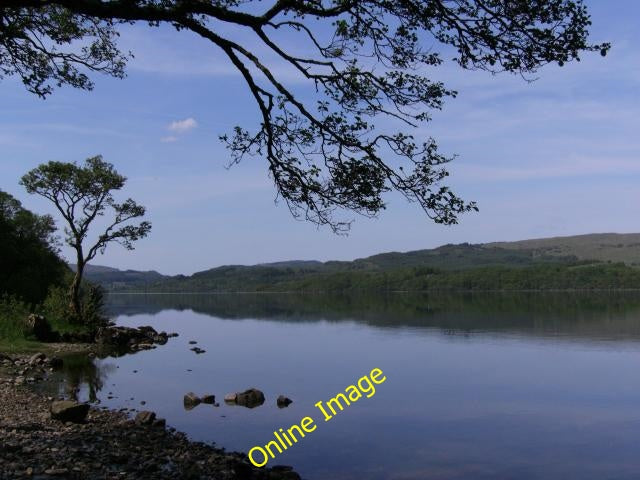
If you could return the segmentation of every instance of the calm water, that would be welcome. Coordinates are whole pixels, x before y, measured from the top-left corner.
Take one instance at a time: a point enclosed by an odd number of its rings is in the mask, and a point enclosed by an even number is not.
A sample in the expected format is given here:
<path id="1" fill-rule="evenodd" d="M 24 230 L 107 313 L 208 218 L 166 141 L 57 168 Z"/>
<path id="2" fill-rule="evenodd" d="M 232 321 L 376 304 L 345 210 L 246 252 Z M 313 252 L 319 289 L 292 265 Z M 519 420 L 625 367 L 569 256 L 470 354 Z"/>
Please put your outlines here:
<path id="1" fill-rule="evenodd" d="M 298 423 L 304 416 L 313 416 L 319 428 L 268 464 L 291 464 L 307 479 L 584 479 L 638 479 L 640 472 L 640 297 L 636 294 L 402 295 L 355 297 L 267 295 L 111 295 L 109 308 L 119 324 L 131 326 L 147 325 L 181 334 L 159 349 L 123 357 L 97 360 L 92 371 L 69 364 L 66 383 L 81 385 L 80 398 L 98 398 L 103 405 L 153 410 L 194 439 L 214 442 L 228 449 L 244 451 L 272 440 L 272 431 Z M 383 370 L 387 379 L 370 399 L 364 397 L 325 423 L 314 403 L 329 399 L 375 367 Z M 264 391 L 268 401 L 254 409 L 224 405 L 223 394 L 255 387 Z M 187 391 L 216 394 L 221 406 L 201 405 L 190 411 L 183 409 L 182 398 Z M 284 393 L 295 401 L 290 407 L 278 410 L 274 399 Z M 189 350 L 192 339 L 207 352 L 199 356 Z"/>

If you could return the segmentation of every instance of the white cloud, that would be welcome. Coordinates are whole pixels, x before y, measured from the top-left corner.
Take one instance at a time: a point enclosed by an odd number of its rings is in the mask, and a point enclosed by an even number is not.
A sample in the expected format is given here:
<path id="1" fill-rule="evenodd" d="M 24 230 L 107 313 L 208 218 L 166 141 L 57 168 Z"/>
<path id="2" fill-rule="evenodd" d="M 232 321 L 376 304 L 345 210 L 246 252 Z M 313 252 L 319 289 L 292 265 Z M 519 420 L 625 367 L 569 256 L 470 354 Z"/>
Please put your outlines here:
<path id="1" fill-rule="evenodd" d="M 163 137 L 159 140 L 163 143 L 170 143 L 175 142 L 179 139 L 175 136 L 165 136 L 167 137 Z"/>
<path id="2" fill-rule="evenodd" d="M 191 117 L 183 120 L 174 121 L 167 127 L 170 131 L 178 133 L 184 133 L 193 129 L 197 127 L 198 125 L 197 121 Z"/>

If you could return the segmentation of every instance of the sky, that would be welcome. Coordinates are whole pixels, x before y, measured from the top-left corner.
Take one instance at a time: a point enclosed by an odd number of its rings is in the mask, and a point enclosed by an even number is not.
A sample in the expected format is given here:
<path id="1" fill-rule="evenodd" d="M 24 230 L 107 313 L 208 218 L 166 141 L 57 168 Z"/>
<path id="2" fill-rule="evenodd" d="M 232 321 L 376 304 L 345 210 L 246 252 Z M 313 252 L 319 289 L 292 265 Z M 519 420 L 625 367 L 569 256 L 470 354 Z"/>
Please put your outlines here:
<path id="1" fill-rule="evenodd" d="M 606 41 L 614 45 L 608 56 L 584 55 L 582 61 L 561 67 L 549 65 L 539 71 L 534 82 L 526 82 L 520 76 L 464 71 L 450 61 L 433 72 L 433 77 L 460 93 L 414 133 L 418 138 L 434 136 L 443 153 L 459 155 L 450 165 L 448 183 L 461 198 L 477 201 L 480 212 L 461 216 L 459 225 L 443 226 L 431 222 L 418 207 L 395 194 L 387 195 L 388 208 L 376 219 L 356 217 L 348 236 L 334 235 L 329 229 L 293 219 L 285 204 L 275 202 L 275 191 L 263 159 L 250 158 L 228 170 L 229 155 L 217 137 L 237 125 L 256 125 L 256 108 L 241 78 L 213 45 L 186 32 L 132 25 L 122 29 L 120 45 L 135 54 L 124 80 L 95 76 L 95 90 L 88 92 L 62 87 L 44 101 L 27 92 L 15 77 L 0 80 L 0 188 L 18 198 L 25 207 L 39 213 L 56 213 L 44 199 L 28 195 L 18 183 L 22 174 L 48 160 L 77 161 L 99 154 L 129 179 L 120 198 L 131 197 L 146 207 L 154 230 L 130 252 L 114 244 L 94 260 L 95 264 L 173 274 L 187 274 L 226 264 L 251 264 L 295 259 L 348 260 L 388 251 L 408 251 L 450 243 L 502 241 L 603 232 L 640 232 L 638 209 L 640 198 L 640 31 L 637 27 L 640 3 L 633 0 L 588 0 L 592 17 L 591 40 L 595 43 Z M 280 65 L 273 67 L 287 80 L 291 72 Z M 62 254 L 72 259 L 67 247 Z"/>

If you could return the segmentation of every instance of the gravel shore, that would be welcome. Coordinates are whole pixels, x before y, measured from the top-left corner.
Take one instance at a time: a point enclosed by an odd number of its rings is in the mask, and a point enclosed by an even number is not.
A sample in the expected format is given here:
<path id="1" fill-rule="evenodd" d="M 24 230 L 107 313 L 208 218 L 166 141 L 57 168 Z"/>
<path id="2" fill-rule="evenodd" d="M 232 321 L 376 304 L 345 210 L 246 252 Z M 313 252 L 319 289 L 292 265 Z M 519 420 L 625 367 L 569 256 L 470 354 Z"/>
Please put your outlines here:
<path id="1" fill-rule="evenodd" d="M 8 357 L 0 354 L 0 391 L 0 479 L 29 478 L 42 479 L 172 479 L 261 480 L 299 480 L 300 476 L 287 467 L 275 467 L 271 469 L 257 469 L 251 465 L 244 454 L 230 453 L 202 443 L 189 441 L 184 434 L 165 428 L 162 421 L 149 425 L 138 424 L 121 412 L 91 408 L 84 423 L 65 423 L 51 418 L 50 410 L 53 399 L 35 393 L 16 381 L 17 375 L 38 381 L 38 370 L 46 370 L 46 365 L 32 367 L 28 365 L 28 357 L 14 356 Z"/>

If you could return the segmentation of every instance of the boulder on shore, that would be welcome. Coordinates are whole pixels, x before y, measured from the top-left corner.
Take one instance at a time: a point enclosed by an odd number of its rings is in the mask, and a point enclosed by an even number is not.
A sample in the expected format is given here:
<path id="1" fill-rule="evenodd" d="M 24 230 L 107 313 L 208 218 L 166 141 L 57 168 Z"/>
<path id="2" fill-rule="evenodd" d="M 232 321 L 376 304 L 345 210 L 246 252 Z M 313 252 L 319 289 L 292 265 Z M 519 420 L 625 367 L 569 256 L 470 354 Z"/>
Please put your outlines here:
<path id="1" fill-rule="evenodd" d="M 156 415 L 154 412 L 148 411 L 141 411 L 136 415 L 135 420 L 135 424 L 140 425 L 152 425 L 156 419 Z"/>
<path id="2" fill-rule="evenodd" d="M 65 422 L 82 423 L 85 419 L 89 411 L 90 407 L 88 404 L 81 403 L 66 400 L 62 401 L 56 401 L 51 404 L 50 410 L 51 418 Z"/>
<path id="3" fill-rule="evenodd" d="M 159 428 L 165 428 L 166 426 L 166 420 L 163 418 L 157 418 L 153 421 L 152 426 Z"/>
<path id="4" fill-rule="evenodd" d="M 35 314 L 31 314 L 24 320 L 25 334 L 27 336 L 34 336 L 38 341 L 45 342 L 51 342 L 55 341 L 60 337 L 57 333 L 53 331 L 51 326 L 47 319 L 44 316 Z"/>
<path id="5" fill-rule="evenodd" d="M 40 352 L 35 354 L 30 357 L 29 362 L 28 360 L 29 365 L 35 365 L 44 362 L 46 358 L 46 355 Z"/>

